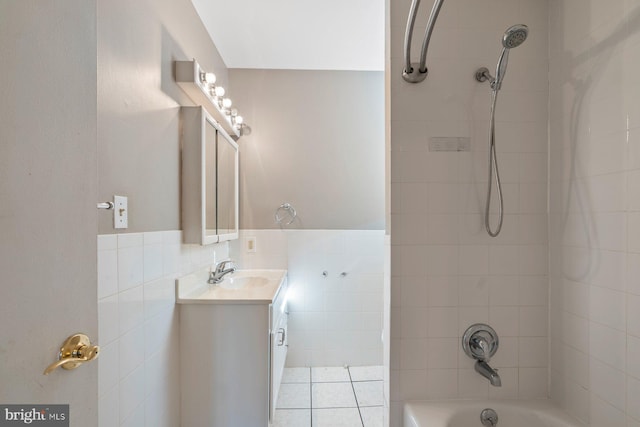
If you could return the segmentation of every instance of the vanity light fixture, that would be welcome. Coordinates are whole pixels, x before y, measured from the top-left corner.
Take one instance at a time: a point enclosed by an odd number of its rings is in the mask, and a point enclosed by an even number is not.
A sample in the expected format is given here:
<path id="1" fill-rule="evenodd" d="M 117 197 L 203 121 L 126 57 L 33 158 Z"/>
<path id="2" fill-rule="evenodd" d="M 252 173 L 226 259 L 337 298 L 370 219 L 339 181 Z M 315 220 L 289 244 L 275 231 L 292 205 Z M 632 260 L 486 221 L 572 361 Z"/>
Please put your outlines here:
<path id="1" fill-rule="evenodd" d="M 251 130 L 249 126 L 245 124 L 242 116 L 239 116 L 236 109 L 231 109 L 232 103 L 231 99 L 225 96 L 226 92 L 223 86 L 216 85 L 217 79 L 215 73 L 203 71 L 195 59 L 191 61 L 175 61 L 175 70 L 176 82 L 197 105 L 202 105 L 207 111 L 222 127 L 233 139 L 238 140 L 241 136 L 250 134 Z"/>

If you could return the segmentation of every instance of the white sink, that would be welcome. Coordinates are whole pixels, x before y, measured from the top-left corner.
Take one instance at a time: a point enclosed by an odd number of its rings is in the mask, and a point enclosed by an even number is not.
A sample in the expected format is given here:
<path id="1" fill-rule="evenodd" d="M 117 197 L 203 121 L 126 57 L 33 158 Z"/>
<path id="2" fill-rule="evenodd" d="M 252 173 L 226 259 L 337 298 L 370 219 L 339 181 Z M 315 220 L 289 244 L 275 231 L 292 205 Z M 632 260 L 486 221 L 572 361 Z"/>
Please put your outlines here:
<path id="1" fill-rule="evenodd" d="M 176 304 L 223 304 L 227 303 L 238 304 L 270 304 L 277 295 L 281 286 L 286 280 L 287 270 L 238 270 L 225 276 L 222 282 L 215 284 L 208 284 L 207 280 L 209 277 L 210 267 L 176 279 Z"/>
<path id="2" fill-rule="evenodd" d="M 269 280 L 264 277 L 252 276 L 242 276 L 238 277 L 228 276 L 224 278 L 224 280 L 216 285 L 224 289 L 239 290 L 244 289 L 257 288 L 265 286 L 269 284 Z"/>

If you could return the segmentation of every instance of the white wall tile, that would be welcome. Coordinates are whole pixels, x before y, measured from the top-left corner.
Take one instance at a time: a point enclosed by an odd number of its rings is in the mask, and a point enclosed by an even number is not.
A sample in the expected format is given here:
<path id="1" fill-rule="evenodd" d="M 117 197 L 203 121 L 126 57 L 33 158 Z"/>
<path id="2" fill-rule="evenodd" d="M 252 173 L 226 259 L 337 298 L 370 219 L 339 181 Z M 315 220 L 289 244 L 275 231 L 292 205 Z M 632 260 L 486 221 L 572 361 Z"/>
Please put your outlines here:
<path id="1" fill-rule="evenodd" d="M 548 341 L 546 337 L 521 337 L 519 340 L 519 348 L 518 352 L 519 356 L 519 366 L 524 367 L 546 367 L 548 364 L 548 354 L 547 345 Z"/>
<path id="2" fill-rule="evenodd" d="M 640 380 L 629 376 L 627 376 L 626 381 L 626 404 L 627 414 L 637 420 L 640 420 L 640 406 L 636 403 L 640 401 Z"/>
<path id="3" fill-rule="evenodd" d="M 143 401 L 144 397 L 144 368 L 141 366 L 132 372 L 121 380 L 119 391 L 119 408 L 120 422 L 122 423 L 129 418 Z"/>
<path id="4" fill-rule="evenodd" d="M 429 369 L 456 369 L 460 344 L 458 338 L 429 338 L 427 342 L 428 344 L 428 353 L 426 352 L 427 365 Z"/>
<path id="5" fill-rule="evenodd" d="M 444 399 L 457 397 L 458 393 L 458 369 L 429 369 L 427 375 L 427 394 L 430 399 Z"/>
<path id="6" fill-rule="evenodd" d="M 118 290 L 118 258 L 117 249 L 111 250 L 102 250 L 98 251 L 98 299 L 117 294 Z M 103 246 L 107 246 L 103 242 Z"/>
<path id="7" fill-rule="evenodd" d="M 606 425 L 608 427 L 626 427 L 626 418 L 623 410 L 617 408 L 592 394 L 590 401 L 590 411 L 589 416 L 590 424 L 594 426 Z"/>
<path id="8" fill-rule="evenodd" d="M 640 380 L 640 339 L 632 336 L 628 337 L 626 353 L 626 359 L 628 362 L 626 369 L 627 374 L 632 376 L 635 378 Z"/>
<path id="9" fill-rule="evenodd" d="M 133 427 L 145 425 L 146 420 L 145 419 L 145 408 L 144 404 L 140 404 L 137 408 L 135 408 L 132 414 L 119 424 L 123 427 Z"/>
<path id="10" fill-rule="evenodd" d="M 494 306 L 515 306 L 519 305 L 519 293 L 520 295 L 519 286 L 520 288 L 518 276 L 488 276 L 489 290 L 489 305 Z"/>
<path id="11" fill-rule="evenodd" d="M 519 261 L 520 257 L 519 252 L 519 247 L 515 246 L 491 246 L 489 249 L 489 273 L 492 275 L 518 275 L 519 271 Z"/>
<path id="12" fill-rule="evenodd" d="M 144 259 L 143 247 L 141 246 L 128 246 L 118 249 L 118 282 L 120 291 L 124 291 L 143 283 Z M 129 243 L 131 239 L 127 239 L 126 242 Z"/>
<path id="13" fill-rule="evenodd" d="M 458 313 L 459 309 L 456 307 L 433 307 L 428 310 L 427 314 L 428 318 L 427 324 L 428 326 L 428 336 L 431 338 L 435 338 L 458 337 Z"/>
<path id="14" fill-rule="evenodd" d="M 144 315 L 146 319 L 154 316 L 164 309 L 172 306 L 175 302 L 175 280 L 170 278 L 164 278 L 151 282 L 145 283 L 143 287 L 144 293 Z"/>
<path id="15" fill-rule="evenodd" d="M 591 286 L 590 293 L 590 301 L 589 316 L 591 320 L 622 331 L 626 331 L 626 296 L 624 293 L 594 286 Z"/>
<path id="16" fill-rule="evenodd" d="M 492 307 L 489 313 L 489 323 L 496 331 L 499 337 L 516 337 L 520 335 L 520 324 L 519 311 L 518 307 Z"/>
<path id="17" fill-rule="evenodd" d="M 592 358 L 590 361 L 590 388 L 594 394 L 619 409 L 624 410 L 626 403 L 626 376 L 623 372 Z"/>
<path id="18" fill-rule="evenodd" d="M 430 277 L 427 279 L 428 287 L 428 305 L 435 307 L 458 306 L 459 289 L 458 277 L 442 276 L 440 277 Z"/>
<path id="19" fill-rule="evenodd" d="M 99 378 L 98 385 L 99 385 L 98 392 L 99 397 L 104 397 L 112 390 L 118 387 L 120 375 L 119 374 L 119 344 L 117 341 L 106 345 L 101 345 L 98 361 Z"/>
<path id="20" fill-rule="evenodd" d="M 120 360 L 119 365 L 120 379 L 122 380 L 134 371 L 142 366 L 145 360 L 145 356 L 144 352 L 136 351 L 132 352 L 131 349 L 140 347 L 140 343 L 144 343 L 144 326 L 138 326 L 122 335 L 119 340 L 119 346 Z"/>
<path id="21" fill-rule="evenodd" d="M 146 282 L 160 278 L 163 274 L 163 245 L 161 239 L 159 243 L 151 244 L 147 244 L 145 239 L 144 252 L 144 281 Z M 145 233 L 145 238 L 149 234 L 154 234 L 152 233 Z"/>
<path id="22" fill-rule="evenodd" d="M 462 307 L 467 306 L 487 306 L 489 303 L 489 282 L 487 276 L 461 276 L 459 280 L 459 300 L 458 304 Z M 482 251 L 486 254 L 485 250 Z"/>
<path id="23" fill-rule="evenodd" d="M 156 425 L 169 427 L 179 423 L 179 399 L 175 392 L 179 389 L 178 360 L 173 349 L 178 339 L 177 330 L 177 318 L 173 315 L 175 298 L 174 294 L 175 278 L 182 273 L 187 274 L 212 262 L 213 257 L 228 257 L 228 244 L 224 243 L 204 248 L 194 245 L 181 245 L 181 231 L 159 232 L 98 236 L 99 259 L 98 264 L 98 276 L 103 290 L 99 294 L 98 308 L 99 322 L 99 341 L 102 346 L 99 362 L 99 425 L 107 427 L 119 425 Z M 145 348 L 144 352 L 132 352 L 130 348 Z M 149 247 L 152 253 L 150 265 Z M 149 277 L 158 277 L 150 282 Z"/>
<path id="24" fill-rule="evenodd" d="M 106 298 L 103 298 L 98 301 L 99 336 L 100 343 L 103 345 L 110 343 L 117 339 L 120 335 L 119 322 L 119 297 L 117 294 Z"/>
<path id="25" fill-rule="evenodd" d="M 548 319 L 548 307 L 520 307 L 519 328 L 520 336 L 533 337 L 547 337 Z"/>
<path id="26" fill-rule="evenodd" d="M 518 392 L 518 397 L 521 399 L 536 399 L 545 398 L 548 396 L 547 373 L 547 368 L 528 368 L 522 367 L 519 369 Z"/>
<path id="27" fill-rule="evenodd" d="M 130 330 L 140 325 L 144 319 L 143 290 L 143 286 L 138 286 L 122 292 L 118 294 L 119 328 L 119 335 L 122 336 Z"/>
<path id="28" fill-rule="evenodd" d="M 589 353 L 592 357 L 621 370 L 625 369 L 626 359 L 625 351 L 627 338 L 625 333 L 594 322 L 590 322 L 589 327 Z"/>
<path id="29" fill-rule="evenodd" d="M 117 386 L 98 398 L 98 427 L 110 427 L 119 425 L 119 388 Z"/>

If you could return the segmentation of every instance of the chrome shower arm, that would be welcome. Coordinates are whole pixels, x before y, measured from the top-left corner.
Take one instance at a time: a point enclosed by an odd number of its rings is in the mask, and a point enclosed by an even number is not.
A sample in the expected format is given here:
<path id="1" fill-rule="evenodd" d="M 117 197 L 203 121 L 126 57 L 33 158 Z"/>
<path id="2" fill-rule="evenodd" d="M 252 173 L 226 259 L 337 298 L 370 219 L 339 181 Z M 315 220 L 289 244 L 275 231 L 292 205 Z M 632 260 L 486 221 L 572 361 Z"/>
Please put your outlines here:
<path id="1" fill-rule="evenodd" d="M 426 65 L 426 61 L 427 53 L 432 33 L 441 8 L 444 0 L 435 0 L 429 18 L 423 41 L 419 63 L 412 63 L 410 58 L 411 52 L 411 48 L 412 36 L 420 0 L 412 0 L 404 39 L 405 67 L 403 71 L 403 77 L 406 82 L 417 83 L 422 81 L 426 78 L 428 71 Z"/>

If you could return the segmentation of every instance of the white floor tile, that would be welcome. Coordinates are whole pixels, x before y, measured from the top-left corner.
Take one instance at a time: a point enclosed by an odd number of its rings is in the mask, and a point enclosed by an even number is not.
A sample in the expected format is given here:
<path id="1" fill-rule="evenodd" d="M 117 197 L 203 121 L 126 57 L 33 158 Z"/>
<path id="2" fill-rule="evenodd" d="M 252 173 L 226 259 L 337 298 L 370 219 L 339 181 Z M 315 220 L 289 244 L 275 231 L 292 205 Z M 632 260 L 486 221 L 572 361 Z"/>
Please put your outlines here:
<path id="1" fill-rule="evenodd" d="M 370 407 L 360 408 L 360 412 L 364 426 L 365 427 L 383 427 L 384 419 L 384 408 L 380 406 L 381 407 Z"/>
<path id="2" fill-rule="evenodd" d="M 283 375 L 273 427 L 334 427 L 383 427 L 384 420 L 383 379 L 383 366 L 364 366 L 351 368 L 335 367 L 313 368 L 285 368 Z M 313 384 L 308 383 L 312 380 Z"/>
<path id="3" fill-rule="evenodd" d="M 278 395 L 277 406 L 278 409 L 311 409 L 310 392 L 310 384 L 281 384 Z"/>
<path id="4" fill-rule="evenodd" d="M 310 368 L 306 368 L 284 368 L 282 379 L 281 383 L 310 383 Z"/>
<path id="5" fill-rule="evenodd" d="M 358 409 L 356 408 L 343 408 L 339 409 L 321 409 L 313 410 L 313 427 L 361 427 L 363 426 Z"/>
<path id="6" fill-rule="evenodd" d="M 312 382 L 321 382 L 319 383 L 328 382 L 347 382 L 351 381 L 348 369 L 340 367 L 319 367 L 317 368 L 311 368 L 311 374 Z"/>
<path id="7" fill-rule="evenodd" d="M 365 366 L 359 367 L 349 367 L 349 371 L 351 376 L 351 380 L 355 382 L 360 381 L 372 381 L 383 380 L 383 366 Z"/>
<path id="8" fill-rule="evenodd" d="M 312 384 L 312 400 L 313 408 L 356 408 L 357 406 L 352 386 L 350 382 L 346 382 L 344 383 L 318 383 Z"/>
<path id="9" fill-rule="evenodd" d="M 276 409 L 274 417 L 273 427 L 311 427 L 311 409 Z"/>
<path id="10" fill-rule="evenodd" d="M 383 381 L 370 381 L 368 382 L 357 382 L 352 384 L 355 391 L 356 396 L 359 407 L 384 406 L 383 389 Z"/>

